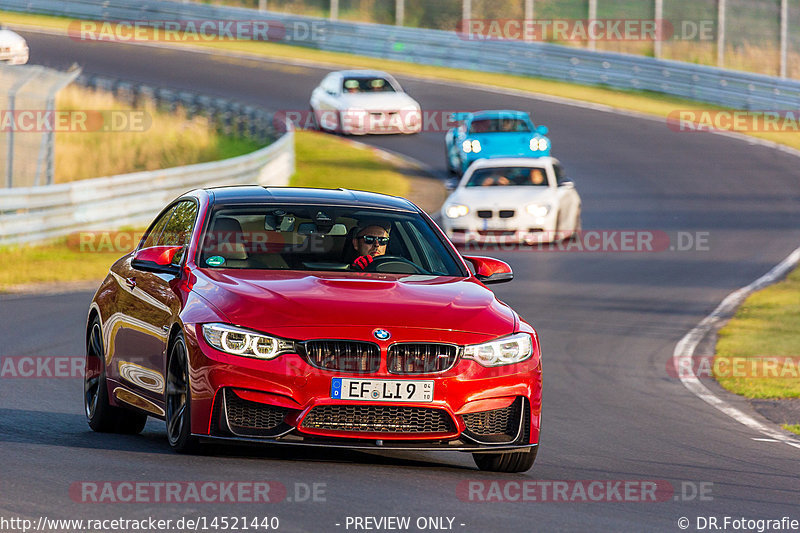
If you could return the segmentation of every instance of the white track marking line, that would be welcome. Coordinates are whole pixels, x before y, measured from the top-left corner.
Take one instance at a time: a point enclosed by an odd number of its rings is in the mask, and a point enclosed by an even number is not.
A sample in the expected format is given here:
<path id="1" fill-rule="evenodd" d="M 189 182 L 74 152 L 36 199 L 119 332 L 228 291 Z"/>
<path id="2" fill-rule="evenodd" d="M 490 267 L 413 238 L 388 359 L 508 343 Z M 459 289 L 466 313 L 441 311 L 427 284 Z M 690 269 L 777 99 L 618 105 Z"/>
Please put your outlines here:
<path id="1" fill-rule="evenodd" d="M 784 433 L 777 429 L 766 425 L 736 408 L 714 394 L 703 384 L 694 372 L 694 369 L 678 368 L 678 358 L 693 356 L 697 346 L 707 333 L 720 325 L 730 313 L 738 307 L 750 294 L 775 282 L 784 276 L 800 262 L 800 247 L 793 251 L 790 255 L 766 274 L 745 287 L 739 289 L 728 295 L 711 314 L 706 317 L 676 344 L 673 354 L 673 363 L 678 376 L 685 387 L 701 399 L 742 424 L 772 439 L 800 449 L 800 440 Z"/>

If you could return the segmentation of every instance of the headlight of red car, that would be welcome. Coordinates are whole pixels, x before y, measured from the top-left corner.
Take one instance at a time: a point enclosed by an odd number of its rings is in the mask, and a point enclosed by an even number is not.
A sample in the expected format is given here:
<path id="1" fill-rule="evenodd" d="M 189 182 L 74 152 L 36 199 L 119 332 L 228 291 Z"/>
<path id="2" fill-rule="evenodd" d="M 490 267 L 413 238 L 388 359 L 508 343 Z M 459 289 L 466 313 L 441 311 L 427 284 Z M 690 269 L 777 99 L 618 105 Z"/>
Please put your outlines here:
<path id="1" fill-rule="evenodd" d="M 529 358 L 533 354 L 532 337 L 527 333 L 519 333 L 481 344 L 465 346 L 463 357 L 473 359 L 483 366 L 492 367 L 506 365 L 521 362 Z"/>
<path id="2" fill-rule="evenodd" d="M 273 359 L 281 354 L 295 351 L 295 343 L 257 332 L 222 323 L 203 324 L 204 338 L 210 345 L 221 351 L 234 355 L 268 360 Z"/>

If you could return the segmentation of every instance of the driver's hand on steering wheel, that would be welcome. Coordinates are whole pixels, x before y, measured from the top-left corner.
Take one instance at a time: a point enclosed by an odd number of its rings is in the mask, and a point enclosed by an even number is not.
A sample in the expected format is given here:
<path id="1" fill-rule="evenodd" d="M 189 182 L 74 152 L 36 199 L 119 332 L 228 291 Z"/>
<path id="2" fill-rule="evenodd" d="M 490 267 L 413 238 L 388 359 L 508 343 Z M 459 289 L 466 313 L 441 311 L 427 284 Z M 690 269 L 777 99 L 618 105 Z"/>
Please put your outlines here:
<path id="1" fill-rule="evenodd" d="M 360 270 L 365 270 L 373 262 L 374 258 L 370 255 L 363 255 L 355 259 L 351 265 L 353 269 Z"/>

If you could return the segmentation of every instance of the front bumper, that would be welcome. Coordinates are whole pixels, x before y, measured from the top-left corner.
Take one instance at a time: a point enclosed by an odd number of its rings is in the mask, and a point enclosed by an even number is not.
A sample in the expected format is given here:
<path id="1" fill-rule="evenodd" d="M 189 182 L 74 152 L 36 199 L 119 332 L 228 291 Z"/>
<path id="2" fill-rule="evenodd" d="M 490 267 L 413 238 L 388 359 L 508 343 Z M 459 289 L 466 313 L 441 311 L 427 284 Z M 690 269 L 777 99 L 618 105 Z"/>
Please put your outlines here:
<path id="1" fill-rule="evenodd" d="M 27 63 L 29 59 L 29 51 L 27 48 L 20 50 L 4 51 L 0 51 L 0 63 L 5 63 L 9 65 L 22 65 Z"/>
<path id="2" fill-rule="evenodd" d="M 411 134 L 420 133 L 422 126 L 422 120 L 420 111 L 404 111 L 346 111 L 341 114 L 342 120 L 342 132 L 349 135 L 388 134 Z"/>
<path id="3" fill-rule="evenodd" d="M 377 372 L 359 373 L 324 370 L 312 367 L 301 354 L 285 354 L 269 362 L 227 355 L 212 348 L 191 327 L 186 336 L 190 357 L 192 389 L 192 433 L 200 437 L 225 441 L 378 449 L 477 451 L 497 451 L 528 448 L 538 444 L 541 408 L 541 364 L 538 352 L 527 361 L 503 367 L 486 368 L 471 360 L 462 359 L 445 372 L 412 375 L 387 373 L 385 362 Z M 412 380 L 434 381 L 433 402 L 408 402 L 340 400 L 331 397 L 332 378 Z M 386 350 L 382 345 L 381 354 L 385 358 Z"/>
<path id="4" fill-rule="evenodd" d="M 454 244 L 467 245 L 471 243 L 490 244 L 537 244 L 555 242 L 561 237 L 557 232 L 555 212 L 543 217 L 535 217 L 526 213 L 519 213 L 520 209 L 510 208 L 506 211 L 515 212 L 514 216 L 505 219 L 496 217 L 489 219 L 478 218 L 477 213 L 483 209 L 470 209 L 470 213 L 466 216 L 455 219 L 451 219 L 442 212 L 442 225 L 448 237 Z M 503 211 L 495 207 L 485 209 L 496 214 Z"/>

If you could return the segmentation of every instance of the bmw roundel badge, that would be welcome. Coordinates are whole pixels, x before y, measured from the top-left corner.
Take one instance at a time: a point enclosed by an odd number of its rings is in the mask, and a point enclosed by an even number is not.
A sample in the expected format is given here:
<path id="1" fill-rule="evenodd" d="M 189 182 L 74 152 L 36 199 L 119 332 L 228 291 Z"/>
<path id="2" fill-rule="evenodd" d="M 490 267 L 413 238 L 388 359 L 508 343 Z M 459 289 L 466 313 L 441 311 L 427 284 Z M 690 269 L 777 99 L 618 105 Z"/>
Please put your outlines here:
<path id="1" fill-rule="evenodd" d="M 384 329 L 374 329 L 373 332 L 374 337 L 379 340 L 388 340 L 391 336 L 390 332 Z"/>

